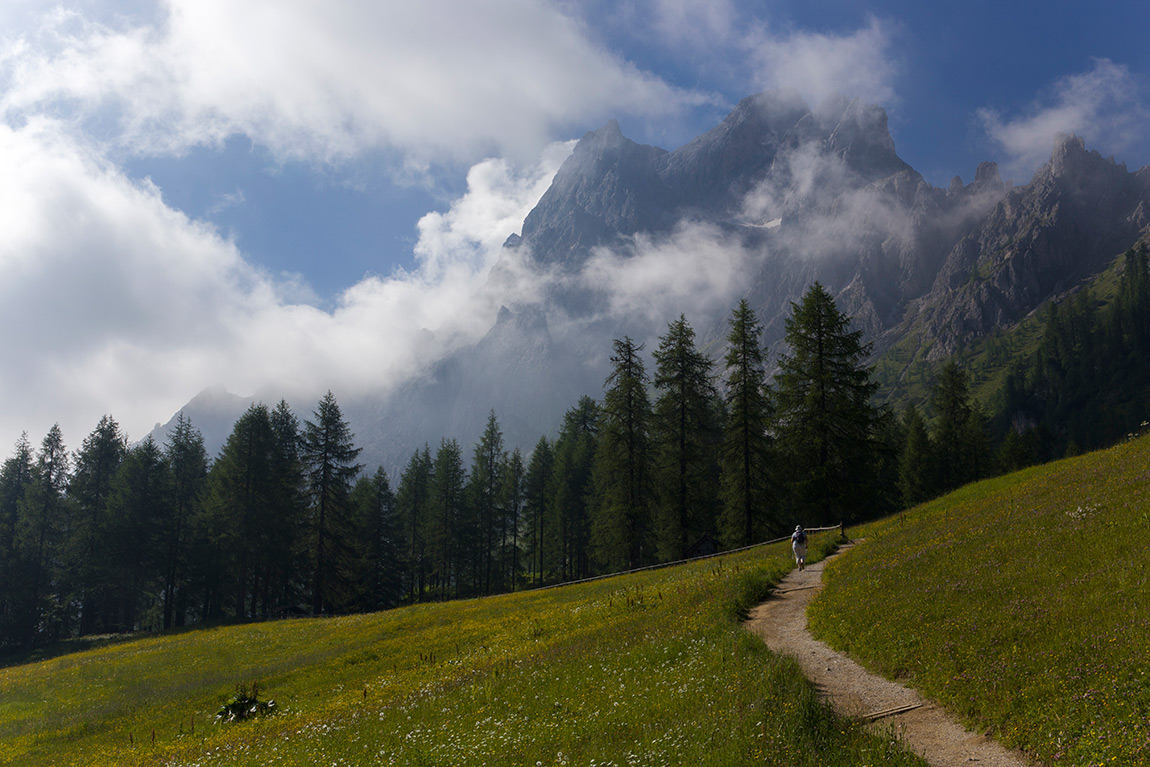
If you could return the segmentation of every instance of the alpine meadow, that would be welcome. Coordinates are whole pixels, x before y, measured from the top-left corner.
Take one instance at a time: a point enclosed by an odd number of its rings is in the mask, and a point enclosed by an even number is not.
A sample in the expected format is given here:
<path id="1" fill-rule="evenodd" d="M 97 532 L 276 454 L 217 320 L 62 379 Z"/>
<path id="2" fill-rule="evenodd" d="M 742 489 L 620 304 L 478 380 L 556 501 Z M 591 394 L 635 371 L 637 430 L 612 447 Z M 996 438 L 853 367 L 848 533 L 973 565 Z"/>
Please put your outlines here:
<path id="1" fill-rule="evenodd" d="M 673 765 L 1095 767 L 1150 765 L 1150 74 L 1145 0 L 1035 7 L 1019 4 L 822 0 L 483 0 L 324 0 L 12 0 L 0 3 L 0 639 L 0 765 L 669 767 Z"/>

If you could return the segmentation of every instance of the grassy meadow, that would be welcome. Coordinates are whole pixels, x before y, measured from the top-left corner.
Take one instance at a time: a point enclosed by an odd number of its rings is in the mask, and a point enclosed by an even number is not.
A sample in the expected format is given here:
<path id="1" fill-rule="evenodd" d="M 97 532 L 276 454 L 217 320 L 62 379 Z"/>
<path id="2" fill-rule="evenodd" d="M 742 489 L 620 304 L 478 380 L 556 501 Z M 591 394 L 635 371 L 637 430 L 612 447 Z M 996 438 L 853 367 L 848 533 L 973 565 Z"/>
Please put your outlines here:
<path id="1" fill-rule="evenodd" d="M 562 588 L 331 619 L 307 619 L 223 627 L 120 641 L 0 669 L 0 764 L 25 765 L 597 765 L 922 765 L 889 739 L 875 738 L 829 715 L 792 661 L 774 657 L 739 624 L 744 610 L 761 599 L 791 566 L 785 546 L 775 546 L 687 565 Z M 212 716 L 240 684 L 258 683 L 260 699 L 275 698 L 279 713 L 259 719 L 216 725 Z"/>
<path id="2" fill-rule="evenodd" d="M 1109 449 L 972 485 L 903 514 L 851 532 L 852 537 L 868 539 L 827 570 L 827 586 L 813 604 L 809 618 L 815 634 L 888 677 L 904 679 L 973 725 L 1051 765 L 1150 765 L 1150 436 Z"/>

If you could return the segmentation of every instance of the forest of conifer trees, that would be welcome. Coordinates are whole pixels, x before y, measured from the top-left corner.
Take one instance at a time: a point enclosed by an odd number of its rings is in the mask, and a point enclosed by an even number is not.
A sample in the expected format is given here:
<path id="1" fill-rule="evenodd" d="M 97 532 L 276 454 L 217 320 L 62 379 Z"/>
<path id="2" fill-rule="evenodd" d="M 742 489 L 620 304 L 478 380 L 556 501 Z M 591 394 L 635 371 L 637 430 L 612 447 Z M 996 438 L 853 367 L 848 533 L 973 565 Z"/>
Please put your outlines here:
<path id="1" fill-rule="evenodd" d="M 794 526 L 856 521 L 879 516 L 983 476 L 1050 457 L 1056 443 L 1103 439 L 1077 422 L 1075 403 L 1107 408 L 1105 376 L 1150 381 L 1150 282 L 1145 249 L 1128 253 L 1117 300 L 1103 313 L 1081 296 L 1067 309 L 1051 309 L 1041 350 L 1009 379 L 996 419 L 1025 408 L 1040 415 L 1028 429 L 1007 429 L 996 456 L 992 452 L 992 420 L 973 402 L 964 371 L 952 361 L 941 370 L 925 415 L 912 405 L 900 416 L 874 404 L 869 349 L 822 285 L 815 283 L 793 307 L 776 375 L 768 379 L 759 321 L 745 300 L 732 311 L 724 356 L 719 366 L 696 348 L 694 331 L 683 316 L 671 323 L 648 364 L 643 346 L 626 337 L 615 342 L 601 401 L 584 396 L 567 411 L 554 437 L 541 437 L 529 455 L 506 447 L 495 412 L 469 453 L 452 437 L 414 452 L 394 482 L 383 469 L 364 472 L 348 425 L 330 391 L 302 424 L 287 403 L 253 405 L 238 420 L 218 456 L 209 458 L 199 431 L 181 415 L 163 446 L 150 438 L 131 446 L 114 419 L 106 415 L 73 453 L 55 426 L 36 448 L 24 434 L 0 468 L 0 651 L 19 651 L 66 638 L 231 621 L 378 610 L 405 604 L 535 587 L 761 542 Z"/>

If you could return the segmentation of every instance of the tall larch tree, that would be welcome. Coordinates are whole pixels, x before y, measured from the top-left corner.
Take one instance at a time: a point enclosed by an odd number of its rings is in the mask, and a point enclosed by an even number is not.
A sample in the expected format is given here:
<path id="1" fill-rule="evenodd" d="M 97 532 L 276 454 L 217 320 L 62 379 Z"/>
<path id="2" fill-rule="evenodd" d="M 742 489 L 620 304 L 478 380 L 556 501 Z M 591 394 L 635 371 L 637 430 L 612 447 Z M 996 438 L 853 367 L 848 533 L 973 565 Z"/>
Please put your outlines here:
<path id="1" fill-rule="evenodd" d="M 840 312 L 826 289 L 816 281 L 797 304 L 792 303 L 792 315 L 785 321 L 787 354 L 781 355 L 775 380 L 777 396 L 777 438 L 788 481 L 788 494 L 797 522 L 826 524 L 854 520 L 868 512 L 868 499 L 860 496 L 860 488 L 868 488 L 873 461 L 874 428 L 877 411 L 869 400 L 878 388 L 864 362 L 871 346 L 862 342 L 862 331 L 850 330 L 851 318 Z"/>
<path id="2" fill-rule="evenodd" d="M 61 574 L 59 567 L 65 522 L 68 516 L 65 493 L 67 486 L 70 461 L 59 426 L 55 424 L 44 438 L 32 469 L 30 482 L 18 508 L 16 532 L 16 564 L 19 569 L 17 582 L 22 583 L 23 637 L 25 647 L 32 647 L 42 642 L 60 638 L 59 610 L 62 606 L 58 587 Z"/>
<path id="3" fill-rule="evenodd" d="M 430 478 L 426 538 L 430 563 L 432 568 L 431 579 L 437 598 L 443 599 L 458 595 L 463 577 L 463 544 L 470 541 L 465 530 L 467 474 L 463 464 L 462 451 L 457 440 L 443 438 L 437 450 Z"/>
<path id="4" fill-rule="evenodd" d="M 150 436 L 128 451 L 116 475 L 108 504 L 109 530 L 116 562 L 112 577 L 112 585 L 118 607 L 116 613 L 121 631 L 134 631 L 142 628 L 159 629 L 159 625 L 144 625 L 141 614 L 149 601 L 149 594 L 161 588 L 166 550 L 162 543 L 162 534 L 170 515 L 170 472 L 162 450 Z"/>
<path id="5" fill-rule="evenodd" d="M 400 532 L 402 566 L 404 574 L 404 591 L 407 599 L 413 602 L 423 600 L 425 592 L 428 570 L 430 563 L 427 542 L 430 508 L 430 488 L 433 466 L 429 445 L 425 445 L 422 450 L 415 451 L 400 476 L 396 494 L 397 513 Z"/>
<path id="6" fill-rule="evenodd" d="M 544 522 L 548 500 L 547 490 L 553 468 L 554 456 L 551 444 L 546 437 L 541 437 L 532 452 L 527 466 L 524 491 L 524 514 L 527 531 L 525 539 L 526 551 L 529 563 L 527 569 L 530 581 L 536 585 L 542 585 L 544 569 Z"/>
<path id="7" fill-rule="evenodd" d="M 262 403 L 252 404 L 236 422 L 209 474 L 207 494 L 201 525 L 206 539 L 199 555 L 203 576 L 200 589 L 204 602 L 200 613 L 207 619 L 220 618 L 229 607 L 236 618 L 248 617 L 259 613 L 260 575 L 264 570 L 263 562 L 267 554 L 267 543 L 279 521 L 275 510 L 272 462 L 275 447 L 269 408 Z"/>
<path id="8" fill-rule="evenodd" d="M 554 447 L 551 477 L 547 486 L 547 511 L 544 521 L 543 539 L 545 570 L 553 579 L 563 581 L 582 577 L 590 572 L 591 491 L 593 484 L 593 468 L 599 435 L 599 408 L 592 398 L 583 395 L 574 407 L 566 412 Z"/>
<path id="9" fill-rule="evenodd" d="M 262 599 L 266 610 L 298 605 L 303 598 L 306 580 L 299 575 L 307 570 L 306 541 L 306 514 L 308 506 L 308 496 L 300 450 L 302 440 L 300 422 L 286 401 L 281 400 L 269 414 L 272 437 L 272 448 L 269 468 L 273 496 L 272 505 L 276 524 L 268 527 L 265 549 Z"/>
<path id="10" fill-rule="evenodd" d="M 503 446 L 503 436 L 493 409 L 489 415 L 485 429 L 474 451 L 468 486 L 469 503 L 477 526 L 477 539 L 471 542 L 477 546 L 479 572 L 482 594 L 488 594 L 502 590 L 498 558 L 503 545 L 500 535 L 505 526 L 499 496 L 503 481 L 502 472 L 506 456 Z"/>
<path id="11" fill-rule="evenodd" d="M 903 418 L 903 430 L 906 436 L 904 445 L 899 460 L 899 488 L 903 504 L 909 507 L 933 497 L 935 490 L 933 445 L 930 438 L 926 424 L 917 407 L 912 403 L 906 407 Z"/>
<path id="12" fill-rule="evenodd" d="M 201 514 L 208 472 L 208 459 L 202 435 L 181 412 L 177 417 L 177 422 L 166 442 L 164 452 L 171 476 L 169 522 L 164 532 L 166 553 L 163 601 L 163 629 L 185 625 L 189 605 L 191 540 L 194 522 Z"/>
<path id="13" fill-rule="evenodd" d="M 0 465 L 0 653 L 16 649 L 23 643 L 25 638 L 21 629 L 23 618 L 18 597 L 19 566 L 17 560 L 17 529 L 19 508 L 32 481 L 33 461 L 33 450 L 25 432 L 15 444 L 14 453 Z"/>
<path id="14" fill-rule="evenodd" d="M 354 437 L 332 392 L 328 391 L 318 404 L 311 421 L 305 421 L 301 445 L 301 457 L 305 470 L 305 480 L 311 503 L 311 559 L 313 567 L 311 605 L 313 614 L 322 614 L 338 604 L 339 595 L 346 590 L 342 567 L 351 550 L 349 541 L 350 491 L 361 466 L 355 461 L 362 450 L 354 446 Z"/>
<path id="15" fill-rule="evenodd" d="M 524 510 L 526 491 L 526 469 L 522 453 L 516 446 L 504 462 L 503 479 L 500 494 L 501 519 L 503 523 L 500 534 L 502 543 L 501 552 L 501 574 L 500 590 L 514 590 L 521 581 L 522 566 L 521 559 Z"/>
<path id="16" fill-rule="evenodd" d="M 653 410 L 652 433 L 654 445 L 653 480 L 657 488 L 655 520 L 658 555 L 664 561 L 678 560 L 686 556 L 690 547 L 715 531 L 718 472 L 717 450 L 721 436 L 720 412 L 710 359 L 696 348 L 694 330 L 681 314 L 669 327 L 654 355 L 656 366 L 654 384 L 658 394 Z"/>
<path id="17" fill-rule="evenodd" d="M 73 515 L 68 546 L 69 575 L 74 596 L 80 603 L 79 635 L 84 636 L 95 632 L 106 633 L 112 630 L 107 620 L 112 608 L 108 586 L 115 564 L 113 552 L 107 529 L 107 505 L 114 478 L 128 450 L 127 439 L 114 419 L 105 414 L 75 456 L 74 471 L 67 490 L 73 504 Z"/>
<path id="18" fill-rule="evenodd" d="M 653 490 L 651 468 L 651 408 L 647 391 L 648 378 L 641 355 L 643 346 L 625 337 L 614 342 L 613 368 L 605 383 L 605 393 L 600 413 L 599 439 L 594 466 L 594 481 L 596 505 L 592 531 L 597 558 L 608 570 L 636 567 L 654 560 L 651 530 L 651 518 Z"/>
<path id="19" fill-rule="evenodd" d="M 726 417 L 721 455 L 720 496 L 722 503 L 720 530 L 723 543 L 728 547 L 746 546 L 781 532 L 771 481 L 772 456 L 771 421 L 773 408 L 764 362 L 766 349 L 760 346 L 762 328 L 748 300 L 742 299 L 732 314 L 725 358 L 725 393 Z"/>
<path id="20" fill-rule="evenodd" d="M 354 606 L 360 611 L 375 611 L 398 606 L 403 593 L 399 563 L 399 527 L 396 510 L 396 502 L 387 473 L 383 468 L 378 468 L 372 475 L 359 477 L 352 491 L 352 502 L 356 517 L 355 528 L 361 532 L 357 542 L 356 584 L 357 590 Z"/>
<path id="21" fill-rule="evenodd" d="M 984 476 L 990 465 L 990 453 L 984 418 L 973 399 L 966 374 L 954 360 L 950 360 L 943 367 L 932 391 L 931 406 L 935 420 L 932 440 L 936 462 L 936 474 L 939 490 L 946 491 Z"/>

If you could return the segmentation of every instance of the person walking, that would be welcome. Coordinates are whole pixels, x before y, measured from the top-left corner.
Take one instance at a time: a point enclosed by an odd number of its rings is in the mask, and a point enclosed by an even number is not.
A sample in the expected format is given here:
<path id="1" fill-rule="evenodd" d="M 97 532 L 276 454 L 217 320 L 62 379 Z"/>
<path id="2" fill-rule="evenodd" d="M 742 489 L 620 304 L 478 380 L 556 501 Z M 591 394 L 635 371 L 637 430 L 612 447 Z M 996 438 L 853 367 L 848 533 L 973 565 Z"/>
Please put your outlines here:
<path id="1" fill-rule="evenodd" d="M 805 570 L 805 560 L 807 553 L 807 535 L 801 525 L 797 525 L 794 532 L 791 537 L 792 551 L 797 565 L 800 571 Z"/>

